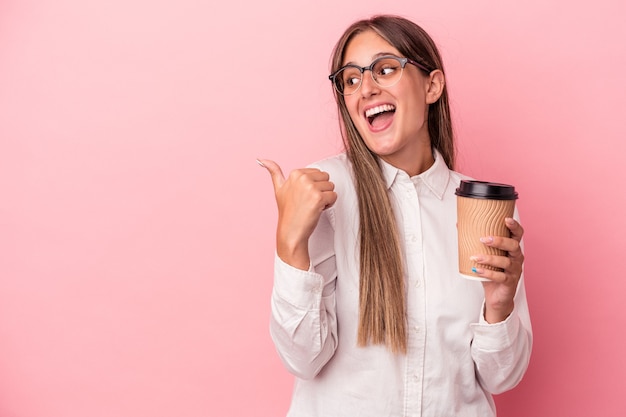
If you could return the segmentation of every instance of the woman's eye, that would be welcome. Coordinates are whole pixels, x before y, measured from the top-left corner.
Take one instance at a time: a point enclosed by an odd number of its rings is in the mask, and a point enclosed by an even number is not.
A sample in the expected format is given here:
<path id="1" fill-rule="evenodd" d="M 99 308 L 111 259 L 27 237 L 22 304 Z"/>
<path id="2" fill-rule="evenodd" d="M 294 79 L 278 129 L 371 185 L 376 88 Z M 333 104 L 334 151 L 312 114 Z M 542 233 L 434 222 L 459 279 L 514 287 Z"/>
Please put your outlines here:
<path id="1" fill-rule="evenodd" d="M 342 75 L 343 85 L 348 87 L 357 85 L 360 83 L 361 77 L 359 72 L 351 69 L 349 70 L 344 72 L 343 77 Z"/>
<path id="2" fill-rule="evenodd" d="M 359 84 L 360 80 L 360 77 L 350 77 L 345 81 L 345 85 L 348 86 L 353 86 Z"/>
<path id="3" fill-rule="evenodd" d="M 378 70 L 379 75 L 386 76 L 384 75 L 389 75 L 395 71 L 397 67 L 389 66 L 390 65 L 382 67 Z"/>

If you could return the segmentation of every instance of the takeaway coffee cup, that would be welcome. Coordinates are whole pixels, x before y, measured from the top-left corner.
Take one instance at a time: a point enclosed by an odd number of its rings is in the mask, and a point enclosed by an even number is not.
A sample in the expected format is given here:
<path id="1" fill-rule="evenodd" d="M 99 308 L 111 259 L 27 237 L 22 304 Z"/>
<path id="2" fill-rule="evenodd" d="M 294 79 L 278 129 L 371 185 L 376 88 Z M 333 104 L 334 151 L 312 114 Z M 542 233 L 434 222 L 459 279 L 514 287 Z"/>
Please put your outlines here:
<path id="1" fill-rule="evenodd" d="M 515 200 L 519 197 L 514 187 L 510 185 L 478 181 L 462 180 L 455 193 L 457 197 L 457 218 L 459 265 L 459 271 L 462 276 L 476 280 L 485 281 L 472 272 L 472 268 L 480 268 L 492 270 L 503 270 L 487 265 L 479 264 L 471 260 L 469 256 L 479 254 L 506 255 L 504 251 L 484 245 L 479 239 L 488 236 L 510 236 L 510 230 L 506 227 L 504 219 L 508 217 L 513 217 L 515 206 Z"/>

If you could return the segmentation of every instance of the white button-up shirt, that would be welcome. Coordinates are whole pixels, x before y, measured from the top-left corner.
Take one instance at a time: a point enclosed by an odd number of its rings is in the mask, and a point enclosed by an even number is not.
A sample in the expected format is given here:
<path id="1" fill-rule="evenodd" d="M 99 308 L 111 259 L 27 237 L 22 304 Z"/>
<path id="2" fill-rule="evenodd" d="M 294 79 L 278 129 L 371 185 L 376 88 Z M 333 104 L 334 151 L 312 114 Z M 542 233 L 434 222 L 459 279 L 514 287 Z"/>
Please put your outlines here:
<path id="1" fill-rule="evenodd" d="M 304 271 L 291 267 L 276 257 L 270 332 L 285 367 L 297 377 L 288 417 L 357 417 L 462 416 L 483 417 L 496 416 L 492 395 L 511 389 L 520 381 L 528 365 L 532 342 L 532 332 L 522 277 L 516 294 L 514 311 L 505 321 L 489 325 L 483 318 L 484 292 L 480 282 L 460 277 L 458 267 L 455 190 L 463 176 L 447 168 L 441 156 L 435 152 L 435 164 L 424 173 L 411 178 L 404 172 L 383 162 L 383 171 L 395 212 L 404 253 L 408 314 L 408 349 L 406 354 L 393 354 L 383 345 L 357 346 L 359 303 L 359 275 L 358 206 L 349 163 L 344 153 L 313 165 L 329 173 L 338 196 L 336 203 L 324 212 L 310 241 L 311 269 Z"/>

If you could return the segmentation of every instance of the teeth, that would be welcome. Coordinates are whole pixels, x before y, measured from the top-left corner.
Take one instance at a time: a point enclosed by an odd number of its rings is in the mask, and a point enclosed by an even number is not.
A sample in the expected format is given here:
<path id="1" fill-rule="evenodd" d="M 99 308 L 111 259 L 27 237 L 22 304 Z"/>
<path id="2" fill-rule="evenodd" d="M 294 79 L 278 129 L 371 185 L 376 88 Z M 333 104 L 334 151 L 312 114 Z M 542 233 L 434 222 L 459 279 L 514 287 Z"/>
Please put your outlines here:
<path id="1" fill-rule="evenodd" d="M 388 104 L 382 104 L 384 105 L 377 106 L 373 108 L 366 110 L 365 115 L 367 117 L 371 117 L 377 115 L 386 111 L 391 111 L 395 110 L 395 106 Z"/>

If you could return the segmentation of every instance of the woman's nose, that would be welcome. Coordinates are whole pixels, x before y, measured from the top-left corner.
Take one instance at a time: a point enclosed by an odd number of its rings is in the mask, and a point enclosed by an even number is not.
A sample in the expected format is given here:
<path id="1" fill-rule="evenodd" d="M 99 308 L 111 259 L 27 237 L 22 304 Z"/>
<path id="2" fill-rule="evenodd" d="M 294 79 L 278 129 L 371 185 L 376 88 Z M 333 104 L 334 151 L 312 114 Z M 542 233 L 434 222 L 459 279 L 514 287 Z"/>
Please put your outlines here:
<path id="1" fill-rule="evenodd" d="M 363 75 L 361 85 L 360 92 L 363 97 L 368 97 L 373 94 L 376 94 L 379 90 L 379 86 L 374 80 L 371 73 L 363 72 Z"/>

